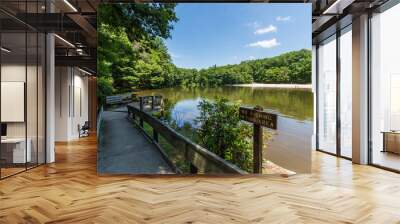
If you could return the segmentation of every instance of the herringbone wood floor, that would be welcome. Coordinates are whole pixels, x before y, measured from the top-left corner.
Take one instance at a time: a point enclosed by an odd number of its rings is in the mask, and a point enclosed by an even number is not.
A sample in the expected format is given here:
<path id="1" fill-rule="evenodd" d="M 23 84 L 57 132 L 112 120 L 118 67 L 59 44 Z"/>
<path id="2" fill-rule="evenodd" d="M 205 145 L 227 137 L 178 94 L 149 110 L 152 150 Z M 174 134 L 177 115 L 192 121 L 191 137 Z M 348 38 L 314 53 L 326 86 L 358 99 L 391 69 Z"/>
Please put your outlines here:
<path id="1" fill-rule="evenodd" d="M 381 170 L 373 167 L 353 165 L 348 161 L 317 152 L 313 154 L 313 173 L 309 175 L 297 175 L 287 178 L 276 176 L 251 177 L 164 177 L 96 176 L 96 142 L 94 137 L 75 142 L 57 145 L 57 163 L 43 166 L 19 175 L 0 181 L 0 223 L 158 223 L 366 223 L 400 223 L 400 175 Z"/>

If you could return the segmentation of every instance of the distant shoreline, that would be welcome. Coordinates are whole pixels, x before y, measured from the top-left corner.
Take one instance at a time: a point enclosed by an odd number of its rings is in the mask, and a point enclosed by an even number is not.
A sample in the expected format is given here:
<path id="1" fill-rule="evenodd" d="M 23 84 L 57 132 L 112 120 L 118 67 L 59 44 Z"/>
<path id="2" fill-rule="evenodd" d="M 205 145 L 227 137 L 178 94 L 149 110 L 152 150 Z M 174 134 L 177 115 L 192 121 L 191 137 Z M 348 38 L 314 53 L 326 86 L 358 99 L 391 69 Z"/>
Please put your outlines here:
<path id="1" fill-rule="evenodd" d="M 312 84 L 275 84 L 257 83 L 251 83 L 247 84 L 238 84 L 226 85 L 229 86 L 247 87 L 260 88 L 283 88 L 302 89 L 312 89 Z"/>

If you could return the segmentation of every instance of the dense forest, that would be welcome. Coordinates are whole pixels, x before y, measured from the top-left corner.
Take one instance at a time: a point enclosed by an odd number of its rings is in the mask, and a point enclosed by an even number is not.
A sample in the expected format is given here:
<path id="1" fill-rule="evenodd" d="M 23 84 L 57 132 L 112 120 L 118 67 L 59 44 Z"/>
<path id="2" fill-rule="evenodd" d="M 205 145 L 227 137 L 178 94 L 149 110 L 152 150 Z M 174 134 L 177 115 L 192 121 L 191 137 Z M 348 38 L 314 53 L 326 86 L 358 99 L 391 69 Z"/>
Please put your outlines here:
<path id="1" fill-rule="evenodd" d="M 101 101 L 107 95 L 145 89 L 161 88 L 177 86 L 217 86 L 229 84 L 236 84 L 257 82 L 258 83 L 311 83 L 311 51 L 306 49 L 285 53 L 276 57 L 244 61 L 239 64 L 232 65 L 216 66 L 200 70 L 175 67 L 164 41 L 164 40 L 171 37 L 171 32 L 174 23 L 178 21 L 175 11 L 176 4 L 165 4 L 154 3 L 150 4 L 105 4 L 100 7 L 98 13 L 98 74 L 98 95 Z"/>
<path id="2" fill-rule="evenodd" d="M 303 49 L 298 51 L 289 52 L 275 57 L 253 60 L 244 61 L 239 64 L 220 66 L 215 66 L 205 69 L 198 70 L 190 69 L 192 70 L 178 68 L 177 72 L 183 78 L 179 84 L 186 85 L 217 86 L 229 84 L 237 84 L 257 82 L 258 83 L 294 83 L 298 84 L 311 83 L 311 51 Z"/>

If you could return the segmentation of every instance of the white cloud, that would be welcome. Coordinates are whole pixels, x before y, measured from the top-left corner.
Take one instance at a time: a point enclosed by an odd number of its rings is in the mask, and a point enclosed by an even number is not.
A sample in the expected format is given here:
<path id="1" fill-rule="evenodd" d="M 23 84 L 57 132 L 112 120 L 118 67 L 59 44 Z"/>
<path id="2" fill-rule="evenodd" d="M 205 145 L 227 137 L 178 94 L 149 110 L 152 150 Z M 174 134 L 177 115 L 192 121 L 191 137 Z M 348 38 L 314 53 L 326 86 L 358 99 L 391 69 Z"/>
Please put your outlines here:
<path id="1" fill-rule="evenodd" d="M 252 60 L 256 59 L 255 56 L 248 56 L 250 57 L 247 59 Z"/>
<path id="2" fill-rule="evenodd" d="M 276 16 L 276 21 L 290 21 L 291 20 L 291 16 L 278 16 L 277 18 Z"/>
<path id="3" fill-rule="evenodd" d="M 272 48 L 280 45 L 280 44 L 277 40 L 276 38 L 272 38 L 274 39 L 266 40 L 259 41 L 252 43 L 251 43 L 246 46 L 251 47 L 255 47 L 268 48 Z"/>
<path id="4" fill-rule="evenodd" d="M 254 33 L 257 34 L 263 34 L 272 32 L 276 32 L 277 31 L 277 27 L 273 26 L 274 25 L 270 25 L 267 27 L 261 28 L 256 30 Z"/>

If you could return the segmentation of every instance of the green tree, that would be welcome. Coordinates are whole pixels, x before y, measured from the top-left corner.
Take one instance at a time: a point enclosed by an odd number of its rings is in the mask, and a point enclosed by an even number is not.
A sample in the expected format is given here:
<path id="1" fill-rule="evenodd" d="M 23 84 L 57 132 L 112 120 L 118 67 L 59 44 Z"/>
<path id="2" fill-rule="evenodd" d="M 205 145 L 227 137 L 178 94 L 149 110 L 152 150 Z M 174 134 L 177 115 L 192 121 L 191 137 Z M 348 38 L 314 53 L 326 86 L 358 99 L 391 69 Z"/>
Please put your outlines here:
<path id="1" fill-rule="evenodd" d="M 224 159 L 231 162 L 244 170 L 251 172 L 252 168 L 252 145 L 251 140 L 252 134 L 252 130 L 249 125 L 242 122 L 239 117 L 239 103 L 230 104 L 228 100 L 223 98 L 215 99 L 215 102 L 204 100 L 199 104 L 200 114 L 196 121 L 201 125 L 198 131 L 198 134 L 200 144 Z"/>
<path id="2" fill-rule="evenodd" d="M 130 91 L 137 88 L 151 88 L 162 87 L 166 85 L 167 80 L 171 79 L 170 73 L 174 67 L 172 64 L 168 51 L 162 39 L 170 37 L 170 32 L 173 27 L 173 23 L 178 20 L 175 13 L 175 4 L 148 3 L 150 4 L 105 4 L 100 6 L 98 10 L 98 50 L 97 48 L 99 84 L 98 95 L 102 103 L 105 96 L 115 93 Z"/>

